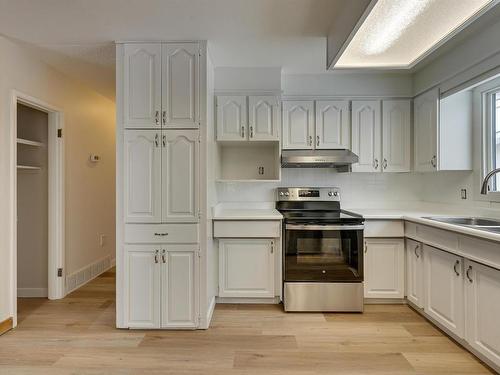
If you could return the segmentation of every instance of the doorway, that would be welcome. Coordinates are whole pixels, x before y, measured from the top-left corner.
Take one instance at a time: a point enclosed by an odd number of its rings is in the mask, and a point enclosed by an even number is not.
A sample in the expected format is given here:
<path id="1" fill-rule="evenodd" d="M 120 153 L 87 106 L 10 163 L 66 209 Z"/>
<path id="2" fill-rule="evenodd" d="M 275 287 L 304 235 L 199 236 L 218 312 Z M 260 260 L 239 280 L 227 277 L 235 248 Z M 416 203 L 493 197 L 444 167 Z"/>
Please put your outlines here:
<path id="1" fill-rule="evenodd" d="M 11 106 L 11 176 L 12 186 L 11 209 L 12 215 L 11 248 L 12 300 L 11 307 L 13 319 L 13 327 L 17 325 L 17 306 L 18 298 L 43 298 L 56 299 L 63 298 L 65 294 L 64 255 L 64 207 L 63 162 L 63 115 L 60 110 L 35 98 L 13 91 Z"/>

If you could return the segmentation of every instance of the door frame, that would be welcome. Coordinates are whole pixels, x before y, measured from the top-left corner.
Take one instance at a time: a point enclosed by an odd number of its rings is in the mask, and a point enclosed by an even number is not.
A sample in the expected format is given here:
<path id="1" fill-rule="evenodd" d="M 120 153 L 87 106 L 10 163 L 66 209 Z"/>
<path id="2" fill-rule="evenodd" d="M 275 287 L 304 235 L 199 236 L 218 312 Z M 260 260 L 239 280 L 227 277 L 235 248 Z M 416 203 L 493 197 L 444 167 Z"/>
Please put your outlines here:
<path id="1" fill-rule="evenodd" d="M 64 207 L 65 201 L 64 172 L 64 142 L 62 137 L 58 137 L 58 129 L 64 130 L 64 112 L 56 107 L 36 98 L 13 89 L 11 96 L 10 119 L 10 252 L 11 288 L 11 314 L 13 318 L 13 326 L 17 326 L 17 107 L 19 103 L 44 112 L 48 114 L 48 167 L 49 171 L 48 184 L 48 299 L 59 299 L 65 297 L 65 272 L 64 268 L 65 260 L 65 212 Z M 57 276 L 57 268 L 63 268 L 62 278 Z"/>

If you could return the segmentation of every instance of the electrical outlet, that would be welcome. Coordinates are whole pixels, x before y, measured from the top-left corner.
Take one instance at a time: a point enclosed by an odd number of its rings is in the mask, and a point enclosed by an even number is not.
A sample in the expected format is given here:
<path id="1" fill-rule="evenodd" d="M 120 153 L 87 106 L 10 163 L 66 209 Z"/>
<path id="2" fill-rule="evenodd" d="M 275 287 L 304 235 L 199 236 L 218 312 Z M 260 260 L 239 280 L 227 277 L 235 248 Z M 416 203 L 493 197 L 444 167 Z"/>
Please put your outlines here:
<path id="1" fill-rule="evenodd" d="M 100 234 L 99 237 L 99 243 L 100 247 L 104 247 L 106 244 L 106 235 L 102 234 Z"/>
<path id="2" fill-rule="evenodd" d="M 460 190 L 461 198 L 462 200 L 466 200 L 467 198 L 467 191 L 466 189 L 462 189 Z"/>

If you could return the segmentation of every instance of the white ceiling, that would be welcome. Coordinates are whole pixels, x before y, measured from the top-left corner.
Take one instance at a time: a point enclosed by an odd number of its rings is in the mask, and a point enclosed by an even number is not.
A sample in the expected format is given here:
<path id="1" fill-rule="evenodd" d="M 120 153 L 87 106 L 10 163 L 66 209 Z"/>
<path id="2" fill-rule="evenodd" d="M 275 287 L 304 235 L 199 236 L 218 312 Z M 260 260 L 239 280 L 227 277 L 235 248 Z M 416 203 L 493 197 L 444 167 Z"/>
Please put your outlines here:
<path id="1" fill-rule="evenodd" d="M 326 35 L 336 16 L 352 0 L 70 0 L 0 0 L 0 33 L 24 43 L 37 51 L 45 61 L 67 74 L 83 81 L 109 97 L 114 97 L 114 40 L 206 39 L 210 41 L 211 53 L 216 66 L 281 66 L 284 72 L 295 73 L 326 72 Z"/>
<path id="2" fill-rule="evenodd" d="M 379 0 L 358 30 L 334 67 L 386 67 L 409 68 L 435 46 L 445 40 L 458 28 L 488 5 L 493 0 Z"/>

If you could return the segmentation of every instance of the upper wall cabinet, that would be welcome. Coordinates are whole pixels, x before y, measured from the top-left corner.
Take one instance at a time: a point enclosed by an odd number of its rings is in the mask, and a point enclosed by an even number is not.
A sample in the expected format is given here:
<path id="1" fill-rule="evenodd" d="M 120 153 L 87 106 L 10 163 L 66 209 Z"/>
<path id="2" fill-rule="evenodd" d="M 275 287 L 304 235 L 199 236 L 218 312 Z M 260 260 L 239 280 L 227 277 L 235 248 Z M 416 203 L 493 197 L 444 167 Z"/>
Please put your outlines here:
<path id="1" fill-rule="evenodd" d="M 192 43 L 132 43 L 124 45 L 124 73 L 123 86 L 124 92 L 123 119 L 125 128 L 199 128 L 199 60 L 200 52 L 198 43 Z"/>
<path id="2" fill-rule="evenodd" d="M 157 128 L 161 126 L 160 120 L 162 87 L 161 84 L 161 44 L 128 44 L 124 46 L 124 96 L 123 119 L 125 128 Z"/>
<path id="3" fill-rule="evenodd" d="M 316 108 L 315 143 L 316 149 L 350 149 L 350 121 L 349 102 L 344 100 L 336 100 L 334 101 L 316 101 Z"/>
<path id="4" fill-rule="evenodd" d="M 381 138 L 382 133 L 381 122 L 381 116 L 380 101 L 376 100 L 361 101 L 356 100 L 352 102 L 352 150 L 359 158 L 359 162 L 353 165 L 352 170 L 355 172 L 376 172 L 382 170 L 381 158 L 382 154 L 381 145 L 382 145 Z"/>
<path id="5" fill-rule="evenodd" d="M 279 141 L 279 99 L 275 96 L 217 96 L 217 141 Z"/>
<path id="6" fill-rule="evenodd" d="M 435 89 L 427 92 L 419 96 L 414 99 L 414 128 L 415 136 L 415 170 L 421 172 L 432 171 L 437 170 L 437 132 L 439 104 L 439 90 Z"/>
<path id="7" fill-rule="evenodd" d="M 377 100 L 362 101 L 354 100 L 352 104 L 352 151 L 359 156 L 359 163 L 353 164 L 353 172 L 408 172 L 411 168 L 411 102 L 407 100 L 383 100 L 381 109 L 381 102 Z"/>
<path id="8" fill-rule="evenodd" d="M 164 126 L 171 128 L 195 128 L 199 126 L 199 60 L 200 51 L 197 43 L 169 43 L 162 45 L 162 122 Z"/>
<path id="9" fill-rule="evenodd" d="M 283 135 L 282 139 L 283 145 L 283 149 L 313 149 L 315 144 L 313 140 L 314 134 L 314 101 L 287 101 L 283 103 Z"/>
<path id="10" fill-rule="evenodd" d="M 405 172 L 410 171 L 411 167 L 411 104 L 409 100 L 384 100 L 382 104 L 382 131 L 383 135 L 382 139 L 383 151 L 382 170 L 389 172 Z"/>

